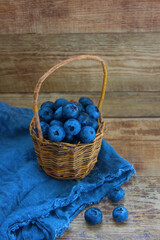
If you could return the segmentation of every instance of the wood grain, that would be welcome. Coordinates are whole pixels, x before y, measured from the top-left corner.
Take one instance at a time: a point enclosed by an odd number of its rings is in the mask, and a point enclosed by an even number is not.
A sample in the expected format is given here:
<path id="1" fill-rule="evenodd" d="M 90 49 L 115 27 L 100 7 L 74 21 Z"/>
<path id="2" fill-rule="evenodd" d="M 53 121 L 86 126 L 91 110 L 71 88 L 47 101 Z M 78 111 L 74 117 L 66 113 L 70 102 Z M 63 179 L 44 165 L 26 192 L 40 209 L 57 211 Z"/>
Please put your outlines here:
<path id="1" fill-rule="evenodd" d="M 105 140 L 112 145 L 117 152 L 123 157 L 128 160 L 132 164 L 134 164 L 138 176 L 159 176 L 160 170 L 160 118 L 153 118 L 133 119 L 112 118 L 108 119 L 105 119 L 106 123 L 107 131 L 105 135 Z"/>
<path id="2" fill-rule="evenodd" d="M 131 119 L 113 118 L 109 119 L 105 118 L 106 123 L 107 131 L 104 138 L 107 142 L 111 144 L 118 153 L 132 164 L 134 164 L 138 176 L 159 176 L 160 172 L 160 118 L 152 119 L 154 118 L 135 119 Z"/>
<path id="3" fill-rule="evenodd" d="M 103 117 L 160 117 L 160 92 L 110 92 L 106 94 L 102 107 Z M 63 97 L 69 100 L 73 99 L 74 100 L 78 100 L 82 96 L 87 96 L 93 99 L 96 105 L 98 103 L 100 94 L 95 92 L 91 93 L 67 93 L 40 93 L 39 102 L 39 107 L 42 102 L 50 100 L 54 101 L 59 98 Z M 3 101 L 15 106 L 32 108 L 33 94 L 20 94 L 0 94 L 0 101 Z"/>
<path id="4" fill-rule="evenodd" d="M 160 141 L 122 141 L 124 140 L 120 141 L 121 140 L 115 141 L 107 140 L 105 136 L 106 141 L 113 146 L 116 151 L 124 158 L 134 165 L 134 167 L 136 170 L 138 176 L 159 176 L 160 174 Z"/>
<path id="5" fill-rule="evenodd" d="M 159 219 L 160 211 L 160 177 L 136 177 L 138 178 L 133 178 L 127 183 L 123 184 L 123 187 L 126 192 L 125 198 L 121 202 L 117 203 L 112 203 L 106 199 L 102 200 L 99 204 L 93 206 L 100 208 L 103 214 L 103 220 L 101 224 L 96 226 L 91 226 L 87 225 L 84 219 L 84 210 L 72 221 L 71 225 L 71 229 L 66 231 L 63 237 L 58 239 L 79 240 L 103 239 L 108 240 L 133 240 L 142 239 L 147 240 L 149 239 L 154 240 L 158 240 L 160 235 L 160 217 Z M 112 212 L 115 207 L 121 205 L 126 207 L 129 212 L 129 217 L 127 221 L 122 224 L 115 222 L 112 217 Z"/>
<path id="6" fill-rule="evenodd" d="M 38 33 L 81 33 L 88 32 L 92 33 L 103 32 L 140 32 L 149 31 L 151 32 L 160 30 L 160 2 L 157 0 L 142 0 L 140 1 L 136 0 L 132 1 L 120 0 L 116 1 L 110 0 L 107 1 L 103 0 L 98 1 L 96 0 L 89 1 L 81 0 L 58 0 L 54 1 L 48 0 L 41 0 L 37 1 L 33 0 L 28 1 L 26 0 L 17 1 L 1 0 L 0 15 L 0 23 L 1 27 L 0 32 L 2 34 L 7 34 Z"/>
<path id="7" fill-rule="evenodd" d="M 160 118 L 124 118 L 126 119 L 120 118 L 105 118 L 107 131 L 106 134 L 106 139 L 111 141 L 115 140 L 136 141 L 151 141 L 160 140 Z"/>
<path id="8" fill-rule="evenodd" d="M 0 68 L 0 92 L 32 92 L 39 78 L 50 68 L 54 65 L 72 56 L 83 54 L 93 54 L 102 57 L 106 62 L 108 69 L 108 78 L 107 91 L 160 91 L 160 86 L 159 82 L 160 76 L 160 33 L 109 33 L 105 34 L 44 34 L 0 35 L 0 59 L 1 63 Z M 68 65 L 58 70 L 52 75 L 47 80 L 44 84 L 42 90 L 45 92 L 70 91 L 100 91 L 103 77 L 101 66 L 93 61 L 80 61 Z"/>

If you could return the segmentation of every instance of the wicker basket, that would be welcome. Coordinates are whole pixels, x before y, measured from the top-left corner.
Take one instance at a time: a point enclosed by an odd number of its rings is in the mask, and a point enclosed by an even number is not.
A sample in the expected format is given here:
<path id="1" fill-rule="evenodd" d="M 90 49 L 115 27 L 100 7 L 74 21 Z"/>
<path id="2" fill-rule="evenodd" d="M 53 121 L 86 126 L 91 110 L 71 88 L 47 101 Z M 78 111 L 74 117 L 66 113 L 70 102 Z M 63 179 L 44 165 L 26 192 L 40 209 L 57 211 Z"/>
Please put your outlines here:
<path id="1" fill-rule="evenodd" d="M 81 179 L 88 175 L 93 168 L 97 160 L 97 157 L 101 146 L 101 142 L 103 137 L 105 123 L 102 121 L 102 117 L 98 118 L 99 126 L 97 131 L 95 140 L 91 143 L 83 143 L 73 144 L 62 142 L 54 142 L 47 140 L 43 138 L 40 123 L 38 112 L 38 107 L 37 107 L 39 91 L 42 84 L 47 77 L 57 69 L 64 65 L 69 63 L 73 61 L 84 59 L 89 59 L 98 61 L 102 64 L 104 75 L 103 85 L 98 107 L 100 111 L 100 109 L 104 98 L 107 79 L 107 72 L 106 67 L 104 61 L 100 58 L 96 56 L 88 55 L 83 55 L 75 57 L 66 60 L 58 64 L 53 67 L 40 78 L 35 88 L 33 99 L 33 107 L 34 115 L 30 125 L 30 132 L 34 145 L 37 158 L 39 164 L 46 173 L 52 177 L 59 179 Z M 33 129 L 37 126 L 38 136 Z"/>

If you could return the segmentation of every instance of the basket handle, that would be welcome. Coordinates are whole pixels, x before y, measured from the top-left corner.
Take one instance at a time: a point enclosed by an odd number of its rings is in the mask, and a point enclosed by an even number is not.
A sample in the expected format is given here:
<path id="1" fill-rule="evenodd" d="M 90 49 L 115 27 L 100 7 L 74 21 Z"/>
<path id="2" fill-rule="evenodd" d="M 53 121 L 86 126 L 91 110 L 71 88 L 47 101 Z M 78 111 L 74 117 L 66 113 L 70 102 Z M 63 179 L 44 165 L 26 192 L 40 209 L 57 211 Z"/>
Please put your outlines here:
<path id="1" fill-rule="evenodd" d="M 106 86 L 107 82 L 107 70 L 104 61 L 99 57 L 92 55 L 78 55 L 80 56 L 73 57 L 66 60 L 56 65 L 51 68 L 41 77 L 37 83 L 34 91 L 33 100 L 33 108 L 36 124 L 38 132 L 38 135 L 41 140 L 43 139 L 42 131 L 41 129 L 39 117 L 38 112 L 38 97 L 41 86 L 47 77 L 59 68 L 71 62 L 83 59 L 88 59 L 97 61 L 101 63 L 102 65 L 103 70 L 104 74 L 103 83 L 102 87 L 101 94 L 98 106 L 99 110 L 100 110 L 104 99 Z"/>

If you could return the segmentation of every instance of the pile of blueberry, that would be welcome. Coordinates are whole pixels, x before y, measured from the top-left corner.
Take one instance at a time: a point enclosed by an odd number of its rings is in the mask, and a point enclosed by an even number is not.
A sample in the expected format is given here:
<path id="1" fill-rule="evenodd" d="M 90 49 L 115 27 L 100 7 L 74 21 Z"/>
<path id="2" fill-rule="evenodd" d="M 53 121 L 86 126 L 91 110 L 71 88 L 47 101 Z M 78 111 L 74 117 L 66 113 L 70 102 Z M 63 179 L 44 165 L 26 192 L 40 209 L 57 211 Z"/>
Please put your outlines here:
<path id="1" fill-rule="evenodd" d="M 100 209 L 93 207 L 92 207 L 85 211 L 85 215 L 84 216 L 87 223 L 91 225 L 95 225 L 101 223 L 102 219 L 102 213 Z M 128 211 L 125 207 L 121 206 L 118 206 L 113 210 L 112 215 L 115 221 L 117 222 L 121 222 L 121 223 L 127 220 L 129 215 Z M 108 199 L 113 202 L 117 202 L 121 201 L 124 197 L 125 195 L 125 191 L 120 187 L 114 187 L 116 188 L 112 188 L 108 194 Z"/>
<path id="2" fill-rule="evenodd" d="M 93 142 L 96 136 L 96 132 L 98 128 L 98 119 L 100 115 L 99 109 L 94 104 L 92 100 L 86 97 L 81 97 L 78 102 L 69 102 L 63 98 L 57 99 L 54 103 L 50 101 L 44 102 L 41 106 L 39 113 L 40 123 L 42 131 L 43 137 L 52 141 L 57 142 L 65 142 L 74 144 L 81 143 L 89 143 Z M 37 129 L 35 129 L 35 130 L 37 134 Z"/>

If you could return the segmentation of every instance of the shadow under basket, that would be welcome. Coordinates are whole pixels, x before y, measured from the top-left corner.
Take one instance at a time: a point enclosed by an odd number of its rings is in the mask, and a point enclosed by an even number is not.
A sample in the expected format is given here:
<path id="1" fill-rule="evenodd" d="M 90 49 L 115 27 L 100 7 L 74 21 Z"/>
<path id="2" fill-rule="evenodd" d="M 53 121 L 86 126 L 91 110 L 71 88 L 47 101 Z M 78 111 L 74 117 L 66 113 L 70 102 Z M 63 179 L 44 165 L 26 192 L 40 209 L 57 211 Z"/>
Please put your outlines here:
<path id="1" fill-rule="evenodd" d="M 104 62 L 101 58 L 95 56 L 89 55 L 82 55 L 77 57 L 71 58 L 57 65 L 52 68 L 46 73 L 41 77 L 36 86 L 34 93 L 34 101 L 33 105 L 34 115 L 30 125 L 30 133 L 32 137 L 37 158 L 39 164 L 45 172 L 45 173 L 54 178 L 59 179 L 81 179 L 88 175 L 94 167 L 97 160 L 98 154 L 100 149 L 104 131 L 105 124 L 101 116 L 98 120 L 99 126 L 97 131 L 95 140 L 90 143 L 84 143 L 72 144 L 64 142 L 54 142 L 43 138 L 39 120 L 37 103 L 38 101 L 38 95 L 42 82 L 53 72 L 60 67 L 68 63 L 76 60 L 85 59 L 90 59 L 98 61 L 102 63 L 104 73 L 104 77 L 103 84 L 100 101 L 98 106 L 100 111 L 100 109 L 104 98 L 107 78 L 106 68 Z M 36 127 L 38 131 L 38 135 L 34 130 Z"/>

